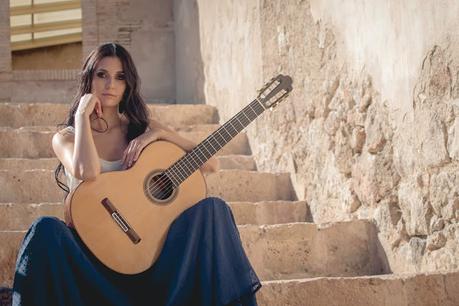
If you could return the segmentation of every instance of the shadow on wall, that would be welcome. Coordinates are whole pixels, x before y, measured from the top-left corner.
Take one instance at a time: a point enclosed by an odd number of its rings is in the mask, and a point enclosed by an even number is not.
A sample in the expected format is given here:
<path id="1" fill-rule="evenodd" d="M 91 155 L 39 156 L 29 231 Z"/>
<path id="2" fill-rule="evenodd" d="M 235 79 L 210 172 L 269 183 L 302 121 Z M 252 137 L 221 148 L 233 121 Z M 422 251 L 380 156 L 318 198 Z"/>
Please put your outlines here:
<path id="1" fill-rule="evenodd" d="M 204 86 L 205 80 L 203 63 L 201 51 L 200 29 L 199 20 L 199 9 L 197 0 L 174 0 L 175 37 L 176 69 L 176 104 L 201 104 L 205 103 Z"/>
<path id="2" fill-rule="evenodd" d="M 378 264 L 374 267 L 375 269 L 374 274 L 392 274 L 393 272 L 390 266 L 389 260 L 388 260 L 387 256 L 386 251 L 383 246 L 379 237 L 378 236 L 378 229 L 376 225 L 372 223 L 372 230 L 373 232 L 371 236 L 374 242 L 373 243 L 373 247 L 374 255 L 377 259 Z"/>

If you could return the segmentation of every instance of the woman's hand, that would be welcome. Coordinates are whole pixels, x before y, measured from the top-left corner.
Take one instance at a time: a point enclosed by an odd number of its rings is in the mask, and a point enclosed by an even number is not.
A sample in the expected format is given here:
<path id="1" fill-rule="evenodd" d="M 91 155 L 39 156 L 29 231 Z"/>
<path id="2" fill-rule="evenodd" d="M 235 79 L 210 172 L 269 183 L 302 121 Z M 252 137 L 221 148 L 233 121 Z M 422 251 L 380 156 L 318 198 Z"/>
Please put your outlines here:
<path id="1" fill-rule="evenodd" d="M 97 116 L 98 118 L 102 117 L 103 112 L 102 107 L 101 101 L 100 100 L 96 95 L 89 93 L 87 93 L 81 97 L 76 113 L 78 115 L 85 115 L 89 117 L 90 114 L 94 112 Z"/>
<path id="2" fill-rule="evenodd" d="M 131 167 L 135 163 L 139 156 L 142 150 L 149 144 L 157 140 L 162 139 L 164 131 L 159 129 L 154 129 L 143 133 L 143 134 L 132 140 L 130 142 L 124 152 L 123 157 L 123 164 L 122 169 L 127 169 Z"/>

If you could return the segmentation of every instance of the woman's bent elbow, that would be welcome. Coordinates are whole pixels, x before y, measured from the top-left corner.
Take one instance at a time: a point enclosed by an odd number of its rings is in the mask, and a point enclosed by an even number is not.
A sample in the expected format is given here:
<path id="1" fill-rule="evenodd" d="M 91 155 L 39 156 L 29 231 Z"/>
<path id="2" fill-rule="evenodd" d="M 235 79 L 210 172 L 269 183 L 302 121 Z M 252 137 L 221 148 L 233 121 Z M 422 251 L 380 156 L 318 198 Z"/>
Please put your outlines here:
<path id="1" fill-rule="evenodd" d="M 82 170 L 78 171 L 75 171 L 75 178 L 76 178 L 83 181 L 92 181 L 96 180 L 97 177 L 100 173 L 100 169 L 99 171 L 93 170 Z"/>

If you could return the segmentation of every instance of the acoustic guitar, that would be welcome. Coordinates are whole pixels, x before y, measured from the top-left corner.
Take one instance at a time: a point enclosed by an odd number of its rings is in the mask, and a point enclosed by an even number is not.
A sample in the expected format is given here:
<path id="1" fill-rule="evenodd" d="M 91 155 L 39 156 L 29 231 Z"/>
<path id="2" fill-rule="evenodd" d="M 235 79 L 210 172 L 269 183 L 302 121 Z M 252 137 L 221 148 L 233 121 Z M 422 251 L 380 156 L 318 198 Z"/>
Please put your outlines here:
<path id="1" fill-rule="evenodd" d="M 206 182 L 199 168 L 246 127 L 250 123 L 267 109 L 272 109 L 292 91 L 292 80 L 289 76 L 279 75 L 267 83 L 259 92 L 257 98 L 196 146 L 192 151 L 186 153 L 178 146 L 166 141 L 155 141 L 145 147 L 134 165 L 127 170 L 101 173 L 94 181 L 84 181 L 67 196 L 66 200 L 70 221 L 82 240 L 94 255 L 107 267 L 122 274 L 136 274 L 144 271 L 153 265 L 160 253 L 171 224 L 184 210 L 191 207 L 206 197 Z"/>

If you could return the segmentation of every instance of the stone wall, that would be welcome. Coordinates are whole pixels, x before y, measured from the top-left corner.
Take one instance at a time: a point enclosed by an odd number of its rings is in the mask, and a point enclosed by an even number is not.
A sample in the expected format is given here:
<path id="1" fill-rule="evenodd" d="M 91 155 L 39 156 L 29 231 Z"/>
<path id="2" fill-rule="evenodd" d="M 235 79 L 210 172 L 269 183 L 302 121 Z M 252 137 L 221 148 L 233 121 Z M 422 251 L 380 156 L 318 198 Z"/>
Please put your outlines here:
<path id="1" fill-rule="evenodd" d="M 393 272 L 448 270 L 459 268 L 459 140 L 459 56 L 459 4 L 454 1 L 375 1 L 361 0 L 345 1 L 301 0 L 277 1 L 273 0 L 225 1 L 197 0 L 204 76 L 204 92 L 207 103 L 218 106 L 222 119 L 226 120 L 254 97 L 256 89 L 276 73 L 290 74 L 294 81 L 294 93 L 273 112 L 267 112 L 249 128 L 250 141 L 260 169 L 272 171 L 290 171 L 299 198 L 308 200 L 315 223 L 362 218 L 374 220 Z"/>
<path id="2" fill-rule="evenodd" d="M 255 89 L 260 88 L 263 83 L 260 26 L 260 12 L 258 0 L 240 1 L 221 1 L 197 0 L 199 23 L 200 48 L 203 64 L 204 77 L 205 81 L 203 85 L 206 103 L 218 106 L 222 120 L 227 120 L 249 102 L 249 100 L 254 98 Z"/>
<path id="3" fill-rule="evenodd" d="M 177 103 L 198 104 L 204 103 L 205 99 L 203 90 L 204 78 L 203 66 L 200 46 L 199 23 L 199 12 L 196 0 L 174 0 L 174 22 L 175 40 L 176 94 L 176 99 Z"/>

